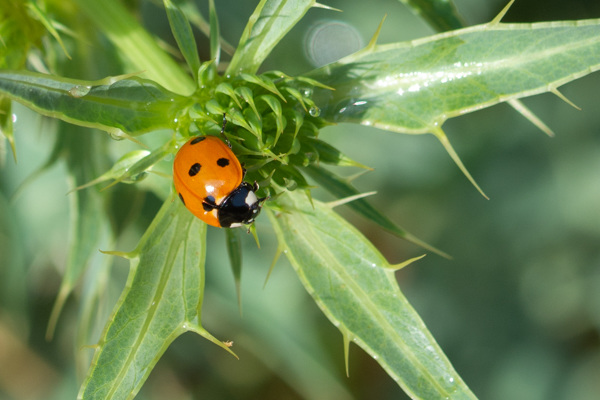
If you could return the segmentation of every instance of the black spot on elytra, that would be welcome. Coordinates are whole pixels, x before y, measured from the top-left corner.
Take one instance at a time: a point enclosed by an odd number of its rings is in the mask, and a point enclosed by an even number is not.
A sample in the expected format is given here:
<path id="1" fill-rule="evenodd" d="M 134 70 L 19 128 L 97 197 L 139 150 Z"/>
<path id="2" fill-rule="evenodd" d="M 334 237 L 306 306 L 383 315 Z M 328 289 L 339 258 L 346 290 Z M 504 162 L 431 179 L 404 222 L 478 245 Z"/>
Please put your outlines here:
<path id="1" fill-rule="evenodd" d="M 225 158 L 219 158 L 217 161 L 217 165 L 221 167 L 225 167 L 229 165 L 229 159 Z"/>
<path id="2" fill-rule="evenodd" d="M 184 205 L 185 207 L 185 201 L 181 193 L 178 193 L 180 199 Z"/>
<path id="3" fill-rule="evenodd" d="M 190 177 L 191 176 L 194 176 L 200 171 L 201 167 L 202 166 L 198 163 L 194 163 L 190 168 L 188 173 Z"/>
<path id="4" fill-rule="evenodd" d="M 203 205 L 203 209 L 207 212 L 211 211 L 216 208 L 217 208 L 217 206 L 215 202 L 215 198 L 212 196 L 208 196 L 204 198 L 202 205 Z"/>
<path id="5" fill-rule="evenodd" d="M 198 137 L 197 137 L 190 142 L 191 146 L 192 145 L 196 144 L 202 141 L 207 137 L 203 136 L 200 136 Z"/>

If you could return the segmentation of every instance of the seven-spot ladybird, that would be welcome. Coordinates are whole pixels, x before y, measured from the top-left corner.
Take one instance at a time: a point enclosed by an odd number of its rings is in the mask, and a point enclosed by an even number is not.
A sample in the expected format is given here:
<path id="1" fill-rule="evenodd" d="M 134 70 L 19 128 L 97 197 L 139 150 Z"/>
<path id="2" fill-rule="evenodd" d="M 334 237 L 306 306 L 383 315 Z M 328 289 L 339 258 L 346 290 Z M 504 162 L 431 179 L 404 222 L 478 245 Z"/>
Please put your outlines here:
<path id="1" fill-rule="evenodd" d="M 251 224 L 259 213 L 265 198 L 258 199 L 255 192 L 259 188 L 255 181 L 254 185 L 242 181 L 245 173 L 239 161 L 227 144 L 215 136 L 199 136 L 191 139 L 183 145 L 176 155 L 173 168 L 173 176 L 175 188 L 182 202 L 193 214 L 208 224 L 217 227 L 238 227 L 244 224 Z"/>

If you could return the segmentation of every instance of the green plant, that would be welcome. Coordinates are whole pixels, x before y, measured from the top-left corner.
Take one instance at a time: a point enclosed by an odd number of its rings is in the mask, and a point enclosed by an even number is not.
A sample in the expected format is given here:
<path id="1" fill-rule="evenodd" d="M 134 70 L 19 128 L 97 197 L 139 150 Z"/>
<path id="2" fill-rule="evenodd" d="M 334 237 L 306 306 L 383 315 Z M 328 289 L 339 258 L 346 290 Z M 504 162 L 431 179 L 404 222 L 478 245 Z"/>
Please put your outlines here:
<path id="1" fill-rule="evenodd" d="M 263 1 L 258 5 L 224 74 L 217 73 L 220 45 L 215 7 L 210 3 L 211 62 L 201 63 L 187 18 L 202 21 L 189 2 L 178 5 L 164 1 L 172 31 L 193 78 L 170 59 L 116 1 L 98 2 L 74 1 L 115 45 L 114 51 L 128 63 L 128 71 L 144 69 L 147 80 L 132 74 L 90 82 L 22 71 L 0 71 L 0 90 L 4 95 L 5 116 L 11 116 L 9 97 L 45 115 L 73 124 L 107 131 L 114 138 L 140 142 L 142 134 L 163 129 L 169 130 L 148 150 L 126 153 L 111 169 L 103 150 L 71 126 L 63 125 L 50 164 L 61 156 L 66 158 L 77 189 L 91 181 L 140 182 L 150 171 L 169 175 L 168 158 L 187 137 L 200 133 L 217 133 L 223 112 L 229 121 L 228 132 L 236 153 L 248 169 L 248 179 L 260 181 L 264 195 L 272 196 L 265 209 L 279 242 L 278 254 L 284 253 L 319 306 L 343 334 L 347 362 L 349 342 L 354 341 L 370 353 L 408 394 L 416 398 L 474 398 L 457 374 L 396 285 L 394 271 L 407 264 L 391 265 L 361 234 L 331 210 L 343 202 L 391 232 L 444 255 L 396 226 L 367 202 L 351 184 L 321 164 L 363 167 L 317 137 L 320 129 L 330 123 L 353 122 L 405 133 L 434 133 L 466 176 L 477 186 L 450 145 L 441 127 L 447 118 L 505 101 L 531 116 L 517 98 L 547 91 L 559 94 L 556 87 L 598 68 L 598 20 L 530 25 L 500 24 L 500 16 L 491 23 L 405 43 L 377 45 L 377 33 L 364 49 L 337 62 L 294 78 L 282 72 L 256 73 L 273 48 L 308 10 L 317 4 L 311 1 Z M 202 325 L 201 312 L 204 291 L 205 227 L 171 196 L 170 181 L 166 178 L 156 191 L 165 203 L 133 252 L 106 252 L 127 258 L 131 265 L 127 286 L 107 324 L 80 394 L 83 398 L 127 398 L 135 395 L 168 345 L 183 332 L 194 331 L 231 352 L 228 346 L 208 333 Z M 78 239 L 73 245 L 50 331 L 64 302 L 80 278 L 102 235 L 117 236 L 124 225 L 98 213 L 110 199 L 105 193 L 86 189 L 71 194 L 75 212 L 74 227 Z M 63 48 L 57 24 L 36 4 L 13 2 L 15 13 L 34 27 L 29 43 L 41 42 L 45 28 Z M 226 231 L 232 266 L 239 282 L 241 273 L 240 230 Z M 341 200 L 327 204 L 312 199 L 306 174 Z M 433 21 L 440 17 L 439 28 L 458 28 L 459 21 L 451 7 L 426 14 Z M 13 70 L 21 68 L 28 47 L 21 46 L 21 59 L 5 66 Z M 12 139 L 10 117 L 3 120 L 5 136 Z M 69 5 L 47 4 L 69 15 Z M 66 63 L 67 51 L 52 54 Z M 107 172 L 97 181 L 100 169 Z M 99 284 L 91 293 L 103 291 Z"/>

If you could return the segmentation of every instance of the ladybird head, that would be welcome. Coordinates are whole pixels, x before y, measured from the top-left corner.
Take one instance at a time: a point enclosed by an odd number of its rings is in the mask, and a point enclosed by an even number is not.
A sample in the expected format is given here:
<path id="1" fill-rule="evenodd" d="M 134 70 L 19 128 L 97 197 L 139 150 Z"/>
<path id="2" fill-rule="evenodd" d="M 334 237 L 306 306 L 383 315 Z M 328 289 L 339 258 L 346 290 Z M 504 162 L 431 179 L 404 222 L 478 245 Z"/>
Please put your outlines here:
<path id="1" fill-rule="evenodd" d="M 246 182 L 242 182 L 239 187 L 230 193 L 223 201 L 218 210 L 218 217 L 221 227 L 237 227 L 249 224 L 253 222 L 260 212 L 265 198 L 258 198 L 254 192 L 258 189 L 256 184 L 253 186 Z"/>

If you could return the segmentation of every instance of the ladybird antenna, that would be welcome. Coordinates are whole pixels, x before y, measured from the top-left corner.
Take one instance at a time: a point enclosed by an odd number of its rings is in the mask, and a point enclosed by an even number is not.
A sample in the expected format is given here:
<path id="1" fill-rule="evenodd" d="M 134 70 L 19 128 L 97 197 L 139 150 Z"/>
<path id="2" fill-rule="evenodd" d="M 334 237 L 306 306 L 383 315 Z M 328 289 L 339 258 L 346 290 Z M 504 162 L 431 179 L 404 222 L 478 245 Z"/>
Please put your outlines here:
<path id="1" fill-rule="evenodd" d="M 227 122 L 226 117 L 226 113 L 223 113 L 222 130 L 221 128 L 220 134 L 222 138 L 228 146 L 230 148 L 232 147 L 230 142 L 224 133 Z"/>

